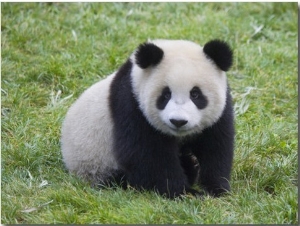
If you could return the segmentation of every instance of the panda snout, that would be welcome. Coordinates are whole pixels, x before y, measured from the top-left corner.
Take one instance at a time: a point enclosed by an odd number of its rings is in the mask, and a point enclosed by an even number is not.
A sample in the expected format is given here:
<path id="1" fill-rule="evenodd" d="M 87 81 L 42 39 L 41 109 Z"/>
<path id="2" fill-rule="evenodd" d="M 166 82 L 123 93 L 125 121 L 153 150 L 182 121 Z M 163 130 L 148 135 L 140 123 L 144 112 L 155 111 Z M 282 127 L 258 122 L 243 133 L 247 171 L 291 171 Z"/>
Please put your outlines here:
<path id="1" fill-rule="evenodd" d="M 185 123 L 186 125 L 188 121 L 186 120 L 170 119 L 170 122 L 178 128 L 179 128 L 185 125 Z"/>

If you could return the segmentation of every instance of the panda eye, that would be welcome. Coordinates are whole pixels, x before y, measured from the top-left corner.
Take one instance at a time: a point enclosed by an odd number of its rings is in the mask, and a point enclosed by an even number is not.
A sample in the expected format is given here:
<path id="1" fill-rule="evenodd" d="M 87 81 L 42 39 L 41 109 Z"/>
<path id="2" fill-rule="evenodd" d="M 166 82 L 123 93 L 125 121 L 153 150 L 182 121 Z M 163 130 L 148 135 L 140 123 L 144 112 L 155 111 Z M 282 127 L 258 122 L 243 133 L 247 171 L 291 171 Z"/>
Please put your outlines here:
<path id="1" fill-rule="evenodd" d="M 190 92 L 190 97 L 193 99 L 198 99 L 200 97 L 200 93 L 199 89 L 195 88 L 193 88 Z"/>
<path id="2" fill-rule="evenodd" d="M 170 91 L 166 91 L 164 94 L 164 98 L 166 99 L 170 99 L 171 97 L 171 92 Z"/>
<path id="3" fill-rule="evenodd" d="M 208 105 L 208 101 L 207 97 L 203 94 L 199 87 L 195 86 L 195 88 L 194 86 L 190 92 L 190 98 L 192 102 L 196 105 L 198 109 L 203 109 Z"/>
<path id="4" fill-rule="evenodd" d="M 162 96 L 165 100 L 169 100 L 171 97 L 171 89 L 170 91 L 169 87 L 165 87 L 162 92 Z"/>
<path id="5" fill-rule="evenodd" d="M 166 106 L 171 98 L 171 89 L 170 91 L 169 87 L 164 87 L 162 91 L 160 96 L 158 98 L 156 102 L 156 106 L 159 110 L 163 110 Z"/>

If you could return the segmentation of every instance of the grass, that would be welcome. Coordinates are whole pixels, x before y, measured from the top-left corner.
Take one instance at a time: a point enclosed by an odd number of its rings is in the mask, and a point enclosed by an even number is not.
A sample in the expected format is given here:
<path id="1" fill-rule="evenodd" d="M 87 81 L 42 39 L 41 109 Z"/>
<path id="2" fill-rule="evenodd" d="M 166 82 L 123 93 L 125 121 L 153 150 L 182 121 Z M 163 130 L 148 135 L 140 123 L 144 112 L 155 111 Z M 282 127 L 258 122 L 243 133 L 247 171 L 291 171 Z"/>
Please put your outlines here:
<path id="1" fill-rule="evenodd" d="M 2 176 L 1 190 L 2 224 L 61 223 L 103 223 L 200 224 L 204 223 L 241 224 L 298 224 L 298 190 L 297 91 L 298 87 L 297 72 L 298 35 L 297 30 L 297 3 L 76 3 L 1 3 L 2 88 L 1 161 Z M 60 150 L 60 128 L 67 109 L 86 88 L 118 68 L 138 45 L 149 38 L 184 39 L 195 41 L 202 45 L 211 39 L 218 38 L 228 41 L 234 50 L 234 65 L 228 74 L 235 103 L 236 123 L 236 142 L 231 195 L 215 199 L 206 196 L 203 200 L 191 197 L 173 201 L 165 199 L 152 192 L 139 193 L 132 190 L 124 191 L 120 189 L 95 190 L 65 171 Z"/>

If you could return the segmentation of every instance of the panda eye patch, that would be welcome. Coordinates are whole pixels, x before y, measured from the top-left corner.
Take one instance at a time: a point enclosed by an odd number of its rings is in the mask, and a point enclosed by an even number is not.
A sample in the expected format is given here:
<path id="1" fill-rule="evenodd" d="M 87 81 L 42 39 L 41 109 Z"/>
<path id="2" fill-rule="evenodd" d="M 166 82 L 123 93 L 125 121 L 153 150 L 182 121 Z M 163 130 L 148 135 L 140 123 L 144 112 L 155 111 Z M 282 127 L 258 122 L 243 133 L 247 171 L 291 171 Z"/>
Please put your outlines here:
<path id="1" fill-rule="evenodd" d="M 165 87 L 162 91 L 160 96 L 159 96 L 157 100 L 156 105 L 159 110 L 163 110 L 171 98 L 172 94 L 171 93 L 171 89 L 170 91 L 169 87 Z"/>
<path id="2" fill-rule="evenodd" d="M 194 86 L 190 92 L 190 98 L 195 105 L 196 105 L 198 109 L 203 109 L 207 106 L 208 102 L 207 97 L 201 92 L 200 88 L 195 86 L 195 88 Z"/>

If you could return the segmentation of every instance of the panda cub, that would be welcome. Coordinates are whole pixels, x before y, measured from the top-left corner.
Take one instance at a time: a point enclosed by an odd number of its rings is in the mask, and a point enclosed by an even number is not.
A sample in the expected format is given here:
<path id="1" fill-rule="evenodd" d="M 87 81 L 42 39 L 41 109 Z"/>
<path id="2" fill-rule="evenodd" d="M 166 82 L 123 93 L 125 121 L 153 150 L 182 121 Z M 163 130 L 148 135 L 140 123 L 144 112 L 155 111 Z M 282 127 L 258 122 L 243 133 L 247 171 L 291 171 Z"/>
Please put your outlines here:
<path id="1" fill-rule="evenodd" d="M 202 47 L 195 43 L 183 40 L 153 40 L 140 45 L 120 68 L 105 79 L 88 88 L 70 108 L 63 123 L 61 142 L 63 159 L 68 170 L 98 186 L 109 185 L 113 182 L 118 183 L 124 187 L 130 186 L 140 190 L 153 190 L 162 195 L 172 198 L 188 193 L 195 195 L 203 194 L 191 188 L 194 183 L 200 185 L 209 195 L 218 196 L 231 189 L 229 183 L 233 157 L 234 139 L 234 124 L 232 100 L 225 72 L 232 66 L 232 52 L 230 48 L 225 42 L 218 40 L 213 40 L 207 43 Z M 199 164 L 200 169 L 194 164 Z"/>

